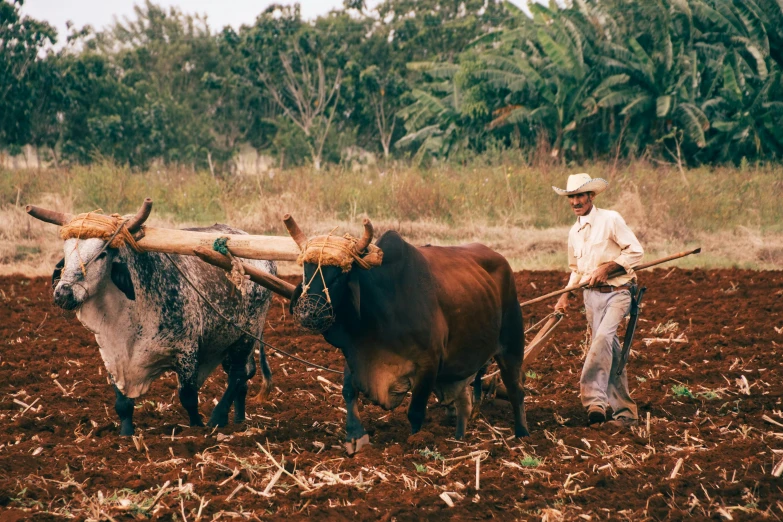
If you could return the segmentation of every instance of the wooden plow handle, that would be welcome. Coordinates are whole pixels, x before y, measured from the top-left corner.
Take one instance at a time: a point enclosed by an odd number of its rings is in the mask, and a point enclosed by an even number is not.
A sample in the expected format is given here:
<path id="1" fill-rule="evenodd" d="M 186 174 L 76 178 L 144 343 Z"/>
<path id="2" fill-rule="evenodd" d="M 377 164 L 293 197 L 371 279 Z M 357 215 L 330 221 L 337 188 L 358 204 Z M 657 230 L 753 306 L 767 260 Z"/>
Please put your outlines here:
<path id="1" fill-rule="evenodd" d="M 634 272 L 649 268 L 670 261 L 674 260 L 694 254 L 701 253 L 701 247 L 689 251 L 685 251 L 650 262 L 641 264 L 633 267 Z M 520 307 L 528 306 L 562 294 L 568 292 L 589 286 L 588 282 L 564 288 L 544 295 L 537 298 L 520 303 Z M 626 273 L 624 269 L 609 274 L 609 278 L 617 277 Z"/>
<path id="2" fill-rule="evenodd" d="M 565 316 L 562 312 L 554 312 L 545 318 L 546 322 L 533 339 L 524 349 L 523 367 L 525 367 L 537 357 L 542 350 L 546 341 L 551 335 L 556 327 L 558 326 Z M 536 326 L 541 323 L 541 321 L 528 330 L 532 330 Z"/>

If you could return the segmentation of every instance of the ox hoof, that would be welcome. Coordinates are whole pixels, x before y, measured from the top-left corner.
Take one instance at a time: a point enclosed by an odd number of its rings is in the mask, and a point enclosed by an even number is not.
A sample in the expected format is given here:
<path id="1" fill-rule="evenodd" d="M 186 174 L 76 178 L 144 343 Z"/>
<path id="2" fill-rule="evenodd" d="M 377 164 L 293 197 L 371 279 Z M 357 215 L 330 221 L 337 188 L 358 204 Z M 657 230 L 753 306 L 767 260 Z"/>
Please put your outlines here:
<path id="1" fill-rule="evenodd" d="M 371 446 L 369 439 L 369 435 L 365 434 L 360 439 L 351 439 L 353 440 L 343 443 L 349 456 L 351 456 L 360 451 L 363 447 L 367 446 Z"/>
<path id="2" fill-rule="evenodd" d="M 213 413 L 210 418 L 208 422 L 208 427 L 224 427 L 228 425 L 228 416 L 227 412 L 223 412 L 216 415 Z"/>

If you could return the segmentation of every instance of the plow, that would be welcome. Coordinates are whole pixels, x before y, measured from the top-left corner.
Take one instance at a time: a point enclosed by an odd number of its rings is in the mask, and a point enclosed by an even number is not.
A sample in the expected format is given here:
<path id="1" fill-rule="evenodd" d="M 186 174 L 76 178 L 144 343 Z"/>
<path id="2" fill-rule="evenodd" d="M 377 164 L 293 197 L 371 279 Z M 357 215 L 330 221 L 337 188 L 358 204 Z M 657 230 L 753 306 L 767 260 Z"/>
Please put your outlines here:
<path id="1" fill-rule="evenodd" d="M 193 256 L 230 274 L 239 272 L 241 276 L 263 287 L 288 300 L 294 295 L 295 285 L 243 262 L 240 258 L 275 261 L 295 261 L 300 259 L 303 237 L 290 216 L 284 216 L 283 221 L 289 229 L 290 236 L 246 235 L 235 235 L 153 227 L 144 224 L 151 213 L 153 204 L 151 198 L 146 198 L 135 215 L 124 217 L 114 214 L 109 216 L 95 212 L 73 215 L 30 205 L 26 206 L 25 211 L 34 218 L 63 227 L 61 231 L 61 237 L 101 237 L 110 241 L 107 245 L 118 246 L 116 237 L 138 251 Z M 525 368 L 539 355 L 566 315 L 560 311 L 554 311 L 526 330 L 525 335 L 538 329 L 533 339 L 525 343 L 524 362 Z M 634 266 L 634 273 L 691 255 L 701 253 L 700 247 Z M 588 288 L 588 283 L 582 283 L 551 292 L 530 300 L 519 303 L 521 308 L 576 290 Z M 615 277 L 626 273 L 622 269 L 609 275 Z M 90 221 L 100 222 L 100 226 L 96 227 Z M 211 308 L 218 310 L 209 302 Z"/>

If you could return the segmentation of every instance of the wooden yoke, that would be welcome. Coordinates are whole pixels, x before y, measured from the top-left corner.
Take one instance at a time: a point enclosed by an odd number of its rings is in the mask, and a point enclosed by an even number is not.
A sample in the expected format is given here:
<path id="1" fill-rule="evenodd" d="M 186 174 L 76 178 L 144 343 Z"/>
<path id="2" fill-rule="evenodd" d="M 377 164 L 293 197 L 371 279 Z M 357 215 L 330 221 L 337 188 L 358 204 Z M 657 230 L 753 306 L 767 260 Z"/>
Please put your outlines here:
<path id="1" fill-rule="evenodd" d="M 294 285 L 261 270 L 253 266 L 243 262 L 242 266 L 245 272 L 253 282 L 278 294 L 289 300 L 292 298 L 295 289 Z M 194 254 L 204 261 L 212 265 L 227 271 L 232 271 L 232 266 L 231 261 L 228 257 L 213 250 L 203 247 L 198 247 L 193 250 Z"/>
<path id="2" fill-rule="evenodd" d="M 228 239 L 227 247 L 234 256 L 250 259 L 295 261 L 299 254 L 299 250 L 295 242 L 288 237 L 274 236 L 227 234 L 219 232 L 205 232 L 156 228 L 145 226 L 142 230 L 144 236 L 137 240 L 137 244 L 142 250 L 173 254 L 194 255 L 194 249 L 201 247 L 211 249 L 216 239 L 224 237 Z"/>

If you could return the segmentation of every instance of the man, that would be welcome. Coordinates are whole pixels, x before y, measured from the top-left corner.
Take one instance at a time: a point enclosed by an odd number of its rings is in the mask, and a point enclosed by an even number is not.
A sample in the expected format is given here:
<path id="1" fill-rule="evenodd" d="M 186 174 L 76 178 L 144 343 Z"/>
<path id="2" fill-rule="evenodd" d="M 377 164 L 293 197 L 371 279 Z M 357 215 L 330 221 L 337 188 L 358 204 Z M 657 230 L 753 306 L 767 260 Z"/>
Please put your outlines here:
<path id="1" fill-rule="evenodd" d="M 582 405 L 587 408 L 588 424 L 606 423 L 608 427 L 625 427 L 638 424 L 637 406 L 629 394 L 626 371 L 616 375 L 621 352 L 617 331 L 621 321 L 629 311 L 631 303 L 631 285 L 637 279 L 631 267 L 641 262 L 643 250 L 637 238 L 617 211 L 599 209 L 593 205 L 594 198 L 608 187 L 608 181 L 582 173 L 569 176 L 566 190 L 552 187 L 558 195 L 567 197 L 577 220 L 569 232 L 568 257 L 571 273 L 567 286 L 589 282 L 589 287 L 584 290 L 584 302 L 587 320 L 592 332 L 592 342 L 584 363 L 580 383 Z M 554 309 L 564 311 L 568 305 L 569 293 L 562 294 Z M 625 274 L 613 278 L 608 275 L 625 268 Z M 613 410 L 613 420 L 606 422 L 608 406 Z"/>

